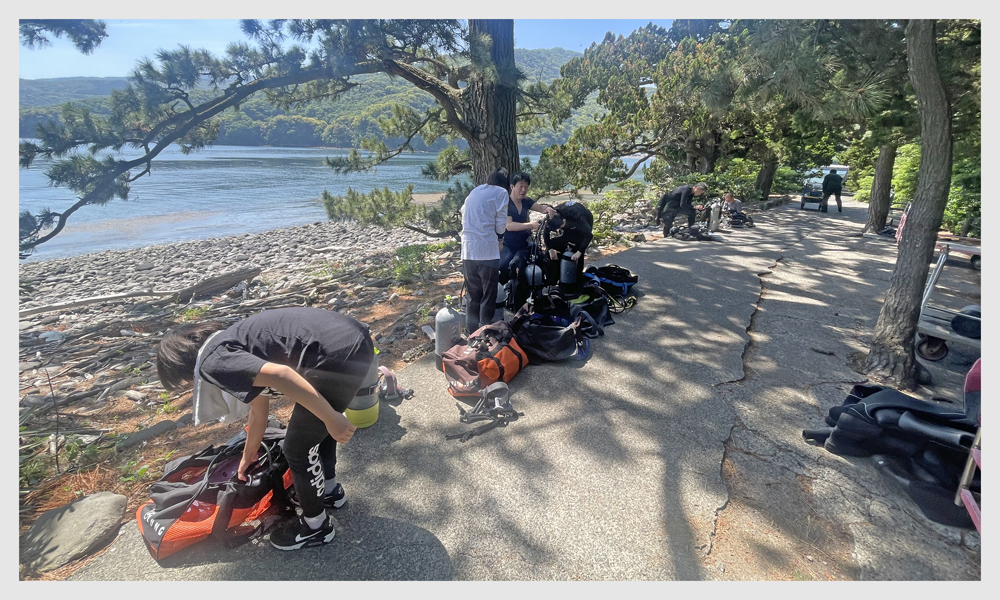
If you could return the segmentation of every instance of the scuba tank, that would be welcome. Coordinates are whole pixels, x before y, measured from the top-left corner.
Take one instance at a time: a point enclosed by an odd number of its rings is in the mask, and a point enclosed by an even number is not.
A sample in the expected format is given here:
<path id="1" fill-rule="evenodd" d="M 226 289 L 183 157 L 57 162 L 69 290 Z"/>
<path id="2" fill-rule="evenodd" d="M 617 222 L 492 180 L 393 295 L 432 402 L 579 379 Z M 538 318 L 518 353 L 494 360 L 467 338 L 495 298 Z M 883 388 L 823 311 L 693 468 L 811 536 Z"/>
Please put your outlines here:
<path id="1" fill-rule="evenodd" d="M 505 307 L 508 295 L 507 288 L 504 284 L 498 284 L 498 290 L 495 302 L 495 307 L 498 311 Z"/>
<path id="2" fill-rule="evenodd" d="M 349 421 L 359 429 L 371 426 L 378 420 L 379 412 L 379 376 L 378 353 L 377 350 L 361 387 L 344 412 Z"/>
<path id="3" fill-rule="evenodd" d="M 573 251 L 568 249 L 561 255 L 560 270 L 560 283 L 565 284 L 572 284 L 576 282 L 577 266 L 577 262 L 572 260 Z"/>
<path id="4" fill-rule="evenodd" d="M 524 271 L 524 279 L 527 286 L 534 292 L 543 287 L 545 283 L 545 278 L 544 271 L 539 263 L 541 263 L 542 233 L 547 221 L 547 216 L 534 234 L 534 238 L 530 241 L 528 254 Z"/>
<path id="5" fill-rule="evenodd" d="M 721 203 L 717 200 L 712 203 L 710 207 L 709 228 L 709 232 L 715 232 L 719 230 L 721 223 Z"/>
<path id="6" fill-rule="evenodd" d="M 449 295 L 445 297 L 444 307 L 439 310 L 435 317 L 435 353 L 437 361 L 440 367 L 441 357 L 443 353 L 453 346 L 460 339 L 460 329 L 462 321 L 461 315 L 450 306 L 454 298 Z"/>

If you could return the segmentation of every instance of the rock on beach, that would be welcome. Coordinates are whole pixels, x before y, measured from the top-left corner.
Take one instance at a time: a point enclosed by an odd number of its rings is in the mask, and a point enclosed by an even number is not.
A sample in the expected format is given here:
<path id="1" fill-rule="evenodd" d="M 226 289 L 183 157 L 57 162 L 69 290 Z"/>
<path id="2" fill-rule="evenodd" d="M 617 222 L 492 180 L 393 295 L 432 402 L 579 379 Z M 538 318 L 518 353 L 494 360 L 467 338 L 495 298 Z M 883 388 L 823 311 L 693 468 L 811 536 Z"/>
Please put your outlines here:
<path id="1" fill-rule="evenodd" d="M 395 229 L 388 232 L 376 227 L 361 227 L 348 223 L 318 222 L 312 224 L 252 234 L 175 243 L 121 251 L 107 251 L 73 257 L 27 263 L 19 266 L 19 278 L 22 288 L 18 310 L 85 298 L 144 290 L 170 290 L 192 285 L 207 277 L 249 266 L 261 267 L 268 279 L 301 276 L 331 264 L 351 265 L 363 262 L 370 256 L 391 251 L 404 245 L 442 241 L 404 229 Z M 53 320 L 52 315 L 39 315 L 37 323 L 44 319 Z M 312 252 L 330 248 L 325 252 Z"/>
<path id="2" fill-rule="evenodd" d="M 442 241 L 401 228 L 389 231 L 342 222 L 321 222 L 246 235 L 174 243 L 122 251 L 109 251 L 19 265 L 20 312 L 109 296 L 113 299 L 26 315 L 19 321 L 19 367 L 22 405 L 52 404 L 48 378 L 57 386 L 56 401 L 67 403 L 117 392 L 141 381 L 155 381 L 152 349 L 165 328 L 171 326 L 177 315 L 192 309 L 191 317 L 234 320 L 272 306 L 314 304 L 326 297 L 329 308 L 343 311 L 379 301 L 385 290 L 368 287 L 350 295 L 329 283 L 337 271 L 351 274 L 344 283 L 358 285 L 370 282 L 372 268 L 385 266 L 397 248 L 412 244 Z M 169 306 L 164 296 L 113 297 L 124 294 L 181 290 L 222 274 L 247 269 L 259 270 L 260 275 L 231 289 L 193 298 L 189 304 Z M 392 282 L 381 279 L 371 285 Z M 81 389 L 72 393 L 73 382 Z"/>

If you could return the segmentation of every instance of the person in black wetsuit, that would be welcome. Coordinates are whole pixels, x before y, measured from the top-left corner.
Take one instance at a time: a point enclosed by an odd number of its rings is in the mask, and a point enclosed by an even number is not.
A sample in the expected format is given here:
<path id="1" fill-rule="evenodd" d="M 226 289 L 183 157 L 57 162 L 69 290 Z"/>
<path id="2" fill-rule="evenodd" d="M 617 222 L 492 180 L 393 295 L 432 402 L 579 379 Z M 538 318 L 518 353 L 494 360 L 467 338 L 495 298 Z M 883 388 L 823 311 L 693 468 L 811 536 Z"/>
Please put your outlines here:
<path id="1" fill-rule="evenodd" d="M 559 281 L 560 290 L 569 295 L 578 294 L 583 285 L 584 255 L 593 238 L 593 214 L 581 202 L 569 200 L 553 208 L 556 215 L 548 219 L 543 230 L 543 239 L 546 252 L 545 257 L 549 282 Z M 567 250 L 572 253 L 570 260 L 576 261 L 576 277 L 573 283 L 562 282 L 560 277 L 561 257 Z"/>
<path id="2" fill-rule="evenodd" d="M 828 212 L 828 200 L 831 195 L 835 196 L 836 201 L 838 208 L 838 212 L 842 212 L 842 203 L 841 198 L 843 179 L 837 174 L 837 170 L 831 169 L 828 175 L 825 176 L 822 183 L 822 199 L 820 203 L 820 212 Z"/>
<path id="3" fill-rule="evenodd" d="M 268 422 L 269 397 L 260 393 L 270 387 L 295 403 L 282 447 L 293 476 L 295 496 L 303 515 L 270 533 L 271 544 L 282 551 L 329 543 L 334 537 L 333 520 L 325 508 L 340 508 L 346 500 L 344 489 L 335 479 L 336 443 L 348 443 L 357 428 L 342 414 L 358 393 L 375 358 L 374 346 L 368 327 L 347 316 L 325 309 L 297 307 L 263 311 L 229 326 L 218 322 L 203 322 L 183 325 L 166 332 L 157 348 L 157 371 L 161 382 L 168 391 L 179 388 L 184 381 L 194 382 L 197 389 L 208 383 L 249 406 L 246 445 L 237 476 L 245 481 L 247 468 L 255 459 Z"/>
<path id="4" fill-rule="evenodd" d="M 656 206 L 657 224 L 662 220 L 664 231 L 664 237 L 668 236 L 674 220 L 679 213 L 686 214 L 689 228 L 695 223 L 696 217 L 695 209 L 702 210 L 702 205 L 692 206 L 693 198 L 704 194 L 707 189 L 707 185 L 704 181 L 693 185 L 688 184 L 679 186 L 663 195 Z"/>
<path id="5" fill-rule="evenodd" d="M 512 302 L 514 310 L 521 307 L 527 299 L 528 290 L 521 280 L 529 249 L 530 239 L 541 223 L 530 219 L 529 211 L 541 213 L 551 217 L 556 214 L 552 206 L 535 202 L 526 195 L 531 182 L 530 175 L 524 172 L 518 172 L 511 177 L 511 191 L 508 206 L 506 232 L 503 239 L 503 247 L 500 254 L 500 266 L 499 283 L 505 284 L 512 279 L 514 280 Z"/>

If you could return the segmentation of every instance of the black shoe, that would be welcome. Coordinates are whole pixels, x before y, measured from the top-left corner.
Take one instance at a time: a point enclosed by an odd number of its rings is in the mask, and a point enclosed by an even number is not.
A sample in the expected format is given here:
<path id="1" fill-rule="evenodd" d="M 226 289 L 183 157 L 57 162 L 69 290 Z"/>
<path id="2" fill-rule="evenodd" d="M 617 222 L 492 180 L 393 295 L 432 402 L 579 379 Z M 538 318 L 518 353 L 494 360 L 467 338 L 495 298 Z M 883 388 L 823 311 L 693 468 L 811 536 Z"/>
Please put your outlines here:
<path id="1" fill-rule="evenodd" d="M 838 208 L 838 212 L 842 213 L 842 211 L 843 213 L 842 208 Z"/>
<path id="2" fill-rule="evenodd" d="M 324 506 L 327 508 L 338 509 L 343 507 L 346 502 L 346 494 L 341 484 L 339 482 L 331 493 L 324 496 Z"/>
<path id="3" fill-rule="evenodd" d="M 341 484 L 339 482 L 331 493 L 324 496 L 323 503 L 325 508 L 339 509 L 343 507 L 346 502 L 346 494 Z M 294 506 L 301 507 L 293 486 L 289 491 L 289 499 Z"/>
<path id="4" fill-rule="evenodd" d="M 302 517 L 289 521 L 270 534 L 270 542 L 277 550 L 294 550 L 304 547 L 318 546 L 328 543 L 334 539 L 335 535 L 332 516 L 327 515 L 323 525 L 316 529 L 311 529 Z"/>

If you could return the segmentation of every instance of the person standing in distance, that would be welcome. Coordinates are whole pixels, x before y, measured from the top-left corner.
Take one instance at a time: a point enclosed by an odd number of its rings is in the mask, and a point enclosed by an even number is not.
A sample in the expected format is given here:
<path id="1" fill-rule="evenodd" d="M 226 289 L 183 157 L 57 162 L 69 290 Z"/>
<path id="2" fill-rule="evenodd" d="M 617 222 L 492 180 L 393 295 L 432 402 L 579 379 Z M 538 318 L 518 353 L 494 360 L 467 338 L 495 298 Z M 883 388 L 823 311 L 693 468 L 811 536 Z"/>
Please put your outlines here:
<path id="1" fill-rule="evenodd" d="M 482 326 L 491 323 L 496 309 L 495 301 L 498 285 L 500 262 L 500 253 L 506 228 L 510 187 L 508 171 L 501 166 L 488 176 L 487 182 L 474 188 L 467 197 L 461 209 L 463 227 L 461 234 L 461 254 L 468 299 L 466 310 L 466 331 L 470 334 Z"/>
<path id="2" fill-rule="evenodd" d="M 185 380 L 194 383 L 195 414 L 201 414 L 202 405 L 216 395 L 220 402 L 227 393 L 234 404 L 249 405 L 245 449 L 236 475 L 245 482 L 247 469 L 255 460 L 268 423 L 269 397 L 261 392 L 270 387 L 294 403 L 282 447 L 293 477 L 295 498 L 303 514 L 270 533 L 270 543 L 280 551 L 326 544 L 334 539 L 333 517 L 325 509 L 342 507 L 346 500 L 344 489 L 335 479 L 336 445 L 349 443 L 356 428 L 343 413 L 363 385 L 376 354 L 368 327 L 345 315 L 319 308 L 292 307 L 262 311 L 232 325 L 211 321 L 184 324 L 166 332 L 156 349 L 156 369 L 161 382 L 168 391 L 178 389 Z"/>
<path id="3" fill-rule="evenodd" d="M 662 196 L 656 207 L 657 225 L 662 219 L 664 230 L 664 237 L 668 236 L 674 220 L 678 213 L 686 214 L 689 227 L 695 224 L 696 216 L 695 210 L 701 210 L 703 205 L 692 206 L 692 199 L 705 193 L 707 185 L 704 181 L 693 185 L 688 184 L 679 186 Z"/>
<path id="4" fill-rule="evenodd" d="M 825 176 L 822 183 L 822 199 L 820 205 L 820 212 L 828 212 L 827 208 L 828 200 L 831 195 L 835 196 L 836 201 L 838 208 L 838 212 L 842 212 L 842 205 L 841 196 L 843 180 L 837 173 L 837 169 L 831 169 L 828 175 Z"/>

